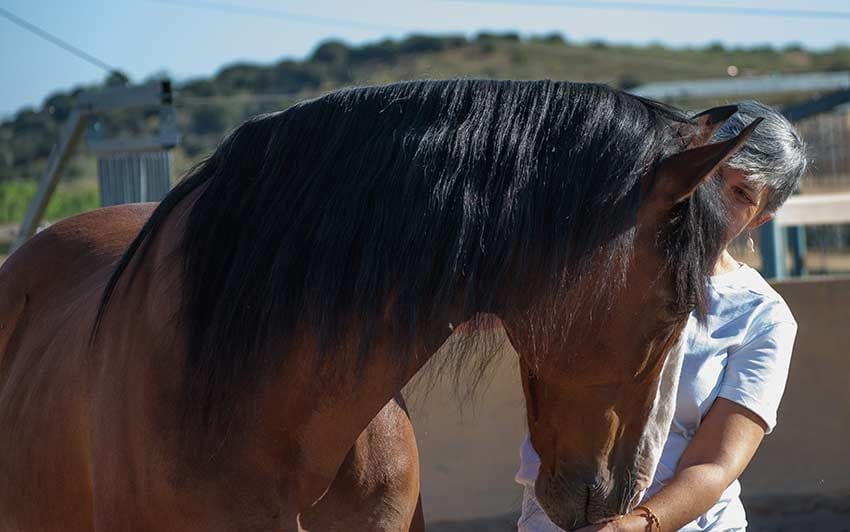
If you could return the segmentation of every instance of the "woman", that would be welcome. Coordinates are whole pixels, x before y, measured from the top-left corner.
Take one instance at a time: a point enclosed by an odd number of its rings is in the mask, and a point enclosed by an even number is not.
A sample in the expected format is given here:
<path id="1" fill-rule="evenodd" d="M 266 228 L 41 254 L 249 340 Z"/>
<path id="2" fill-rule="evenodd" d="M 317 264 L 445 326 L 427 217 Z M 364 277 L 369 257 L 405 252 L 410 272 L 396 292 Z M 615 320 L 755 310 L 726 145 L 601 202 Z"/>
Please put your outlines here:
<path id="1" fill-rule="evenodd" d="M 755 270 L 738 262 L 725 249 L 710 280 L 710 308 L 706 327 L 700 326 L 693 315 L 685 330 L 685 352 L 673 422 L 652 484 L 638 507 L 625 517 L 607 524 L 584 527 L 581 531 L 710 530 L 744 530 L 747 526 L 738 479 L 767 433 L 775 426 L 777 409 L 784 389 L 797 325 L 785 302 Z M 797 185 L 806 168 L 804 145 L 790 123 L 775 111 L 756 102 L 742 102 L 738 110 L 715 135 L 715 141 L 733 137 L 758 116 L 764 119 L 743 149 L 734 156 L 720 172 L 730 218 L 726 244 L 770 220 Z M 521 532 L 561 530 L 549 520 L 536 501 L 533 487 L 540 461 L 527 437 L 520 451 L 522 464 L 515 480 L 524 486 L 523 511 L 517 526 Z"/>

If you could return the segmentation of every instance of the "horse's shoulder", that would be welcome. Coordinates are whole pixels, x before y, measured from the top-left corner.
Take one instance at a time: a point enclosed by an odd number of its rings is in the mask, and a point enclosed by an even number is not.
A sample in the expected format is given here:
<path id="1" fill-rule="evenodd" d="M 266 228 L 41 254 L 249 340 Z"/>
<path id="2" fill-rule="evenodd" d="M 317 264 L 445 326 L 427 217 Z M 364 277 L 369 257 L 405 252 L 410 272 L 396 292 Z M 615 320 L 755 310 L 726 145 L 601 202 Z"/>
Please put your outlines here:
<path id="1" fill-rule="evenodd" d="M 0 319 L 14 315 L 24 300 L 34 305 L 38 300 L 59 297 L 70 289 L 88 283 L 87 279 L 106 276 L 131 242 L 155 208 L 155 204 L 135 204 L 100 209 L 64 219 L 42 230 L 13 253 L 0 267 Z"/>

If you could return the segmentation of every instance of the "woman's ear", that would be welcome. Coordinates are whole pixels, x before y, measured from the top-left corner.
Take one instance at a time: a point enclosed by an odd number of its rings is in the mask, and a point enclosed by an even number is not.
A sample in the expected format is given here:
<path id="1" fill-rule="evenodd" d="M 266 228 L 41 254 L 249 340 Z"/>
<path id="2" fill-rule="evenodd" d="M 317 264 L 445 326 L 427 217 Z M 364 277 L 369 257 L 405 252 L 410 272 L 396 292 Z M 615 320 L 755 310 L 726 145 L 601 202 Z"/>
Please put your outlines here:
<path id="1" fill-rule="evenodd" d="M 755 229 L 766 223 L 774 218 L 775 213 L 771 213 L 763 212 L 753 219 L 748 226 L 749 230 Z"/>

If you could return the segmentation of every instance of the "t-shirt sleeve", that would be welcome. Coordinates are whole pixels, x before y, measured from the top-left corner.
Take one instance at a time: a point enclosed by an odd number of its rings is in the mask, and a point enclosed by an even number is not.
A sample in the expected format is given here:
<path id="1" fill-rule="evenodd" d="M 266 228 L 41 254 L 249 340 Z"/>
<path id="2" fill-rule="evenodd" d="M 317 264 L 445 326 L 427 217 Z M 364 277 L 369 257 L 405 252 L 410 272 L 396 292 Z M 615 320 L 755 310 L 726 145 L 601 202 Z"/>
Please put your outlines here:
<path id="1" fill-rule="evenodd" d="M 727 364 L 718 395 L 743 406 L 758 415 L 767 425 L 766 433 L 770 433 L 776 424 L 777 410 L 786 385 L 792 351 L 797 329 L 796 323 L 792 321 L 777 323 L 762 331 L 744 344 L 729 350 Z"/>

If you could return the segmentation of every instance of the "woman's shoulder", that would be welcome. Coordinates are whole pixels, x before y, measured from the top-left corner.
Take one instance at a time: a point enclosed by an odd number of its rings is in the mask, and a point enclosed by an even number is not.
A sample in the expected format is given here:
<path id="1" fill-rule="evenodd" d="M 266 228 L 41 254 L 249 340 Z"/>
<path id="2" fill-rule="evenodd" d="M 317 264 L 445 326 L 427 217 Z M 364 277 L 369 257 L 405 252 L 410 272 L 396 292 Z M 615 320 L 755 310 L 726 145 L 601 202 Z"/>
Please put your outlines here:
<path id="1" fill-rule="evenodd" d="M 796 326 L 796 321 L 790 309 L 780 294 L 762 277 L 758 271 L 746 265 L 744 265 L 734 271 L 710 277 L 710 313 L 722 323 L 733 320 L 746 322 L 746 328 L 751 332 L 747 336 L 767 331 L 780 324 Z"/>

